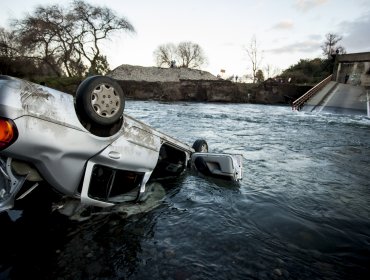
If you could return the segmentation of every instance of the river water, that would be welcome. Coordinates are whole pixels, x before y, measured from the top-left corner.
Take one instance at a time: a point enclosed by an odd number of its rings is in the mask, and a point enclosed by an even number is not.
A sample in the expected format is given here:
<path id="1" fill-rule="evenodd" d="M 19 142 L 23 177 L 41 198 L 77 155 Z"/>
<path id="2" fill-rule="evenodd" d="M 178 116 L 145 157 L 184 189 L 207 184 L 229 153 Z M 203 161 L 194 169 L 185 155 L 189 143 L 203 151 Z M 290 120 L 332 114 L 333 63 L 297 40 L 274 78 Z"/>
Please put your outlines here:
<path id="1" fill-rule="evenodd" d="M 237 153 L 243 155 L 243 180 L 238 184 L 203 178 L 188 173 L 175 180 L 162 182 L 155 187 L 164 194 L 155 207 L 128 215 L 116 210 L 99 215 L 85 215 L 87 219 L 73 220 L 56 212 L 48 213 L 42 209 L 30 214 L 9 213 L 13 221 L 6 226 L 13 227 L 7 241 L 3 241 L 0 268 L 0 279 L 22 279 L 34 276 L 38 279 L 264 279 L 370 279 L 370 120 L 363 116 L 354 116 L 292 112 L 290 107 L 243 104 L 172 103 L 126 101 L 126 112 L 163 132 L 191 145 L 197 138 L 206 138 L 211 152 Z"/>

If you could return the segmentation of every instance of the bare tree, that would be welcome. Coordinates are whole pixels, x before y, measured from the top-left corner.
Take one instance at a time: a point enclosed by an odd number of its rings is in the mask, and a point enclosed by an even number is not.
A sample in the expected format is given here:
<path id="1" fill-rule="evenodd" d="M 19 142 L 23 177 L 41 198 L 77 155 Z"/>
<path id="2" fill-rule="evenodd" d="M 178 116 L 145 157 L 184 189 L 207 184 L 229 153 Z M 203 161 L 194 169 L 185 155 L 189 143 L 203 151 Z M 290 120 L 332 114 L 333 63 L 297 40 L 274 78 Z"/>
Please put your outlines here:
<path id="1" fill-rule="evenodd" d="M 330 59 L 332 54 L 339 53 L 337 54 L 342 54 L 346 53 L 345 48 L 340 45 L 336 45 L 342 40 L 342 37 L 336 34 L 332 33 L 329 33 L 325 35 L 325 41 L 321 47 L 324 55 L 329 59 Z"/>
<path id="2" fill-rule="evenodd" d="M 15 31 L 23 47 L 23 51 L 29 56 L 50 66 L 58 76 L 62 75 L 64 71 L 69 76 L 81 76 L 88 68 L 90 73 L 101 73 L 107 71 L 109 68 L 106 58 L 102 53 L 100 47 L 101 41 L 109 39 L 112 33 L 116 31 L 124 31 L 135 32 L 134 28 L 125 18 L 117 16 L 111 9 L 93 6 L 81 0 L 75 0 L 68 9 L 63 8 L 58 5 L 44 6 L 40 6 L 36 8 L 33 14 L 27 16 L 23 19 L 14 21 L 14 25 Z"/>
<path id="3" fill-rule="evenodd" d="M 17 54 L 17 50 L 16 52 L 17 47 L 15 46 L 14 37 L 12 33 L 8 31 L 1 27 L 0 28 L 0 74 L 7 74 L 12 71 L 11 70 L 11 64 L 13 64 L 13 59 Z"/>
<path id="4" fill-rule="evenodd" d="M 79 31 L 77 38 L 77 52 L 90 62 L 90 67 L 89 71 L 93 73 L 96 72 L 98 64 L 107 64 L 106 58 L 102 56 L 99 44 L 101 41 L 109 38 L 112 32 L 117 31 L 135 32 L 135 29 L 129 21 L 123 17 L 118 17 L 110 8 L 96 7 L 91 5 L 81 0 L 74 0 L 71 13 L 73 18 L 77 18 L 78 19 L 76 23 Z"/>
<path id="5" fill-rule="evenodd" d="M 14 32 L 12 32 L 8 31 L 1 27 L 0 28 L 0 56 L 2 57 L 6 57 L 10 58 L 18 55 L 18 44 L 15 37 Z"/>
<path id="6" fill-rule="evenodd" d="M 36 73 L 40 73 L 43 66 L 33 60 L 25 57 L 20 52 L 20 45 L 14 32 L 5 30 L 5 29 L 0 27 L 0 74 L 16 76 L 21 77 L 34 75 Z"/>
<path id="7" fill-rule="evenodd" d="M 36 8 L 33 14 L 27 16 L 23 19 L 14 21 L 13 24 L 16 33 L 22 47 L 21 48 L 22 52 L 28 57 L 41 62 L 49 66 L 53 70 L 56 75 L 61 76 L 62 72 L 61 68 L 63 63 L 68 75 L 70 75 L 69 67 L 65 61 L 67 54 L 72 52 L 70 44 L 70 39 L 68 41 L 66 29 L 73 30 L 74 21 L 69 21 L 66 19 L 64 10 L 57 5 L 44 7 L 40 6 Z"/>
<path id="8" fill-rule="evenodd" d="M 175 63 L 178 67 L 191 68 L 197 69 L 207 63 L 207 60 L 201 47 L 197 44 L 189 41 L 181 42 L 176 46 L 172 43 L 169 43 L 161 45 L 153 52 L 154 58 L 156 62 L 156 65 L 160 67 L 164 65 L 170 67 Z"/>
<path id="9" fill-rule="evenodd" d="M 264 68 L 266 75 L 266 79 L 268 79 L 274 77 L 275 77 L 281 73 L 281 70 L 279 68 L 275 67 L 270 64 L 267 64 Z"/>
<path id="10" fill-rule="evenodd" d="M 257 40 L 255 35 L 253 35 L 248 47 L 246 47 L 244 48 L 247 53 L 248 56 L 252 65 L 252 69 L 253 83 L 256 83 L 257 81 L 257 72 L 259 68 L 260 63 L 262 62 L 263 56 L 263 52 L 258 49 L 258 47 Z"/>
<path id="11" fill-rule="evenodd" d="M 178 44 L 177 50 L 177 54 L 180 61 L 180 67 L 191 68 L 200 68 L 206 61 L 202 48 L 197 44 L 189 41 L 185 41 L 187 42 L 182 42 Z"/>
<path id="12" fill-rule="evenodd" d="M 153 53 L 156 63 L 157 66 L 160 67 L 164 66 L 169 67 L 173 66 L 173 61 L 176 61 L 176 46 L 172 43 L 166 43 L 168 44 L 163 44 L 157 47 L 157 48 Z"/>

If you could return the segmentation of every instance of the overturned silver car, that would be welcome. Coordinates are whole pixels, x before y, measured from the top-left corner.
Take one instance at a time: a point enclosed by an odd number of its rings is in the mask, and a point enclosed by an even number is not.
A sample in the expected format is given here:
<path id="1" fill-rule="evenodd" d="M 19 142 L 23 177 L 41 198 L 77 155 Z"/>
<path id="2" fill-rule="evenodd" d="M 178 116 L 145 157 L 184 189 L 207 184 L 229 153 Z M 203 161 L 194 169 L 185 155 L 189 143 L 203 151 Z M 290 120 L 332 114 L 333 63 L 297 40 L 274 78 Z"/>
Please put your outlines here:
<path id="1" fill-rule="evenodd" d="M 80 199 L 82 204 L 105 207 L 128 201 L 137 202 L 145 197 L 146 183 L 153 181 L 178 176 L 189 169 L 208 176 L 229 180 L 238 181 L 242 179 L 242 155 L 237 155 L 209 153 L 207 142 L 200 138 L 190 146 L 158 131 L 124 113 L 125 100 L 123 90 L 114 80 L 104 76 L 93 76 L 86 79 L 79 85 L 75 97 L 47 87 L 9 76 L 0 76 L 0 212 L 14 207 L 16 201 L 26 196 L 42 181 L 62 195 Z"/>

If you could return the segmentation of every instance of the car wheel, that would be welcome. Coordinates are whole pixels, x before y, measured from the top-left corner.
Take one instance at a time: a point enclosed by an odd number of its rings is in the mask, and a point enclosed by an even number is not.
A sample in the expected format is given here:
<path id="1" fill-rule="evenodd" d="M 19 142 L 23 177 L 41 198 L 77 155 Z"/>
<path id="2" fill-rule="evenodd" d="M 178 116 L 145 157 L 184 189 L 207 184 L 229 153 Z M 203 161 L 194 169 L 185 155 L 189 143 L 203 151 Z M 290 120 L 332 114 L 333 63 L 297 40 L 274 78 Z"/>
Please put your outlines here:
<path id="1" fill-rule="evenodd" d="M 76 92 L 76 104 L 77 112 L 96 124 L 101 125 L 111 125 L 117 122 L 123 114 L 125 103 L 123 90 L 116 81 L 108 77 L 102 76 L 91 76 L 83 81 L 79 86 Z"/>
<path id="2" fill-rule="evenodd" d="M 192 148 L 193 146 L 193 148 L 196 152 L 200 152 L 207 153 L 208 151 L 208 145 L 206 141 L 202 139 L 199 139 L 194 142 Z"/>

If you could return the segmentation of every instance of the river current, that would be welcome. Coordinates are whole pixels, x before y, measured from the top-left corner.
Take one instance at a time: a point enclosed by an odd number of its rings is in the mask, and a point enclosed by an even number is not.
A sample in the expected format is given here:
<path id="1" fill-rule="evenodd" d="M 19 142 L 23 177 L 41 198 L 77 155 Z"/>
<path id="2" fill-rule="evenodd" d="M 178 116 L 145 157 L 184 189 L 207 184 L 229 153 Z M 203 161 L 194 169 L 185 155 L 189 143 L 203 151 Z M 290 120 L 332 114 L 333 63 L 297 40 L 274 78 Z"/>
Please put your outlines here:
<path id="1" fill-rule="evenodd" d="M 13 218 L 13 233 L 1 241 L 8 254 L 0 254 L 0 279 L 24 279 L 28 276 L 38 279 L 296 279 L 370 279 L 370 120 L 364 116 L 294 112 L 287 106 L 276 106 L 240 104 L 174 103 L 127 101 L 125 112 L 161 131 L 191 145 L 196 139 L 205 138 L 211 152 L 243 154 L 243 180 L 238 184 L 200 177 L 187 173 L 177 179 L 157 184 L 163 195 L 156 207 L 129 215 L 114 211 L 92 216 L 77 221 L 57 213 L 22 217 L 22 213 L 9 213 Z M 0 231 L 6 226 L 0 222 Z"/>

